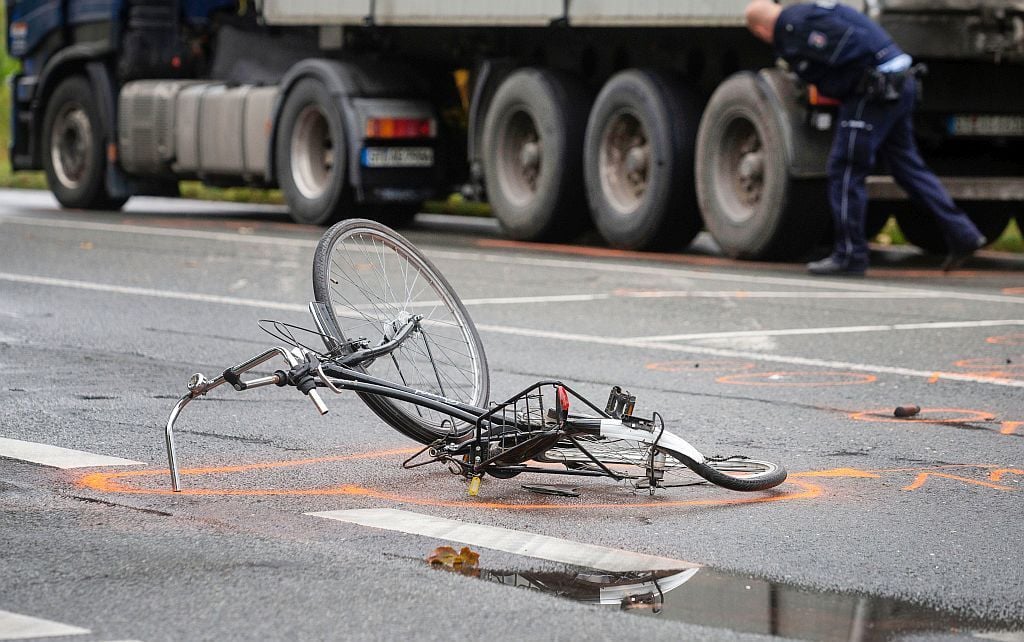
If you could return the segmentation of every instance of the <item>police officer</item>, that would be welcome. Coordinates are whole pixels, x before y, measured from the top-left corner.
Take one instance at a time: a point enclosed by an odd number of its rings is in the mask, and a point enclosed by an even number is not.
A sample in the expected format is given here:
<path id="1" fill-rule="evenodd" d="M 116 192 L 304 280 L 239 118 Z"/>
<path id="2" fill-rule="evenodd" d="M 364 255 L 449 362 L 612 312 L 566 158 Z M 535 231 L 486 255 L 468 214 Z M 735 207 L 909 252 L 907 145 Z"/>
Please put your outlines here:
<path id="1" fill-rule="evenodd" d="M 833 2 L 820 1 L 782 7 L 768 0 L 753 0 L 746 9 L 747 26 L 756 37 L 772 45 L 778 54 L 804 82 L 816 85 L 822 94 L 841 100 L 836 133 L 828 162 L 828 194 L 836 231 L 834 249 L 829 257 L 806 265 L 811 274 L 863 276 L 868 264 L 868 249 L 865 228 L 867 198 L 865 180 L 879 156 L 885 158 L 895 181 L 907 192 L 911 199 L 931 212 L 939 222 L 950 250 L 942 266 L 947 271 L 959 266 L 987 241 L 970 219 L 956 206 L 935 175 L 925 165 L 914 142 L 912 118 L 917 93 L 916 78 L 910 56 L 903 52 L 882 28 L 855 9 Z"/>

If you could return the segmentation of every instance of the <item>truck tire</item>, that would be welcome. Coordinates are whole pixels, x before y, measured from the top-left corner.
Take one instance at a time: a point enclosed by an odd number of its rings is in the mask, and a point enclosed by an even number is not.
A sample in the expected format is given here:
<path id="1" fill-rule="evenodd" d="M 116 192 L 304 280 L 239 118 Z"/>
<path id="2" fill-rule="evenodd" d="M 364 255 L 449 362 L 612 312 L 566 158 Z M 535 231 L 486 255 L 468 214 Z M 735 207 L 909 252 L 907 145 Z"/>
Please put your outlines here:
<path id="1" fill-rule="evenodd" d="M 697 138 L 696 175 L 698 199 L 706 227 L 724 252 L 731 257 L 749 259 L 797 259 L 808 253 L 832 225 L 827 203 L 824 179 L 794 179 L 789 172 L 790 162 L 784 114 L 779 113 L 781 108 L 762 91 L 755 74 L 742 71 L 725 80 L 716 90 L 705 108 Z"/>
<path id="2" fill-rule="evenodd" d="M 696 132 L 700 119 L 700 104 L 685 86 L 658 72 L 646 70 L 628 70 L 615 75 L 603 87 L 590 113 L 584 146 L 584 173 L 587 197 L 595 226 L 608 244 L 621 249 L 672 249 L 686 247 L 704 226 L 697 209 L 693 172 Z"/>
<path id="3" fill-rule="evenodd" d="M 106 189 L 106 162 L 105 143 L 97 99 L 85 77 L 74 74 L 60 82 L 48 100 L 43 120 L 42 158 L 49 188 L 63 207 L 85 209 L 119 209 L 128 198 L 111 198 Z"/>
<path id="4" fill-rule="evenodd" d="M 549 70 L 528 68 L 511 73 L 500 85 L 492 100 L 485 119 L 482 155 L 487 191 L 492 210 L 506 232 L 517 240 L 540 241 L 568 240 L 584 230 L 587 221 L 582 184 L 582 150 L 589 103 L 585 88 L 572 78 Z"/>
<path id="5" fill-rule="evenodd" d="M 930 254 L 945 254 L 949 249 L 941 228 L 934 216 L 911 203 L 907 201 L 901 203 L 895 214 L 899 227 L 907 241 Z M 1014 211 L 1019 204 L 1011 202 L 959 202 L 970 218 L 989 242 L 993 242 L 999 238 L 1005 230 Z"/>
<path id="6" fill-rule="evenodd" d="M 316 79 L 303 79 L 296 83 L 286 97 L 280 113 L 275 143 L 276 177 L 289 209 L 291 218 L 299 224 L 326 225 L 355 214 L 351 209 L 351 199 L 346 180 L 346 164 L 347 154 L 342 118 L 339 107 L 323 84 Z"/>

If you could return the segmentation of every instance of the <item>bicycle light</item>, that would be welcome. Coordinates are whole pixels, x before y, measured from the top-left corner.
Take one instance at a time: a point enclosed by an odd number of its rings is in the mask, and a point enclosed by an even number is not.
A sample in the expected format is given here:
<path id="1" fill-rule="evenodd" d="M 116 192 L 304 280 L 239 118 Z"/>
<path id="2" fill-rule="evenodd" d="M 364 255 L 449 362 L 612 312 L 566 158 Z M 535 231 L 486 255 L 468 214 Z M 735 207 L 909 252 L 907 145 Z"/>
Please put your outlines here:
<path id="1" fill-rule="evenodd" d="M 190 377 L 187 383 L 188 390 L 193 391 L 204 387 L 209 384 L 209 380 L 201 373 L 193 373 Z"/>

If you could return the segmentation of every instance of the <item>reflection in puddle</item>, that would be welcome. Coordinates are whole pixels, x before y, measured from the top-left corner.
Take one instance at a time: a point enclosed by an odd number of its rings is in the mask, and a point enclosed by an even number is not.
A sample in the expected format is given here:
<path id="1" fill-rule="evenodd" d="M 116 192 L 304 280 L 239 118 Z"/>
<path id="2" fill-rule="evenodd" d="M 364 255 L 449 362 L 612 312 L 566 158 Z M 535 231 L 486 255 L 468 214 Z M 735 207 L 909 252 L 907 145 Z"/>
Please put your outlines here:
<path id="1" fill-rule="evenodd" d="M 471 574 L 491 582 L 536 590 L 585 603 L 615 605 L 624 610 L 670 620 L 739 631 L 811 640 L 875 641 L 892 640 L 914 633 L 949 633 L 1010 642 L 1024 642 L 1024 622 L 999 622 L 965 618 L 900 601 L 857 595 L 812 591 L 787 585 L 722 573 L 703 568 L 676 572 L 671 571 L 620 573 L 593 571 L 563 572 L 506 572 L 481 569 Z"/>

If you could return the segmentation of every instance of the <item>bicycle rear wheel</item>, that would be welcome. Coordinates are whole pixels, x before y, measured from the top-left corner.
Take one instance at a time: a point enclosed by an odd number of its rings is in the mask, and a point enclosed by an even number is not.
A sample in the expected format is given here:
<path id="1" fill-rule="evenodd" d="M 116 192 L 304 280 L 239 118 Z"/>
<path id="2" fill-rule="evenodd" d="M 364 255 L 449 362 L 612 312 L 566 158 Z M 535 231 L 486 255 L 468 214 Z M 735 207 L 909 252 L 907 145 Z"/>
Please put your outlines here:
<path id="1" fill-rule="evenodd" d="M 678 452 L 642 442 L 622 439 L 577 439 L 591 455 L 615 473 L 629 479 L 641 482 L 655 478 L 658 486 L 665 487 L 694 485 L 706 481 L 730 490 L 748 492 L 770 489 L 784 482 L 788 474 L 783 467 L 771 462 L 739 456 L 707 459 L 700 463 Z M 562 463 L 571 468 L 598 471 L 600 467 L 573 445 L 565 445 L 549 450 L 544 457 L 544 461 Z"/>
<path id="2" fill-rule="evenodd" d="M 328 323 L 341 342 L 365 338 L 372 347 L 388 341 L 414 315 L 423 315 L 418 329 L 393 352 L 363 366 L 363 370 L 377 378 L 477 406 L 485 406 L 489 392 L 489 378 L 483 346 L 473 322 L 450 284 L 415 246 L 390 228 L 370 220 L 352 219 L 334 225 L 324 234 L 316 249 L 313 266 L 314 298 L 329 309 Z M 359 397 L 385 422 L 415 440 L 428 444 L 454 430 L 465 430 L 466 424 L 439 412 L 383 396 L 363 393 Z"/>

